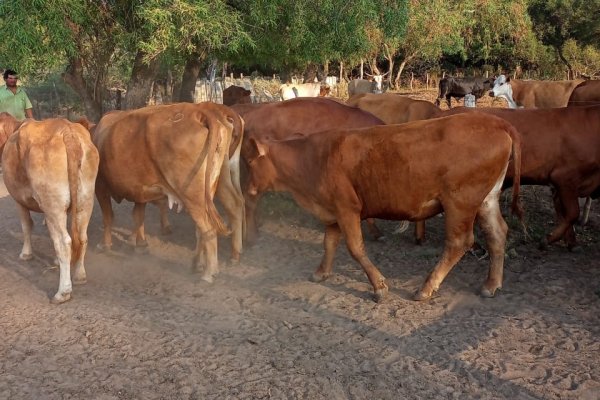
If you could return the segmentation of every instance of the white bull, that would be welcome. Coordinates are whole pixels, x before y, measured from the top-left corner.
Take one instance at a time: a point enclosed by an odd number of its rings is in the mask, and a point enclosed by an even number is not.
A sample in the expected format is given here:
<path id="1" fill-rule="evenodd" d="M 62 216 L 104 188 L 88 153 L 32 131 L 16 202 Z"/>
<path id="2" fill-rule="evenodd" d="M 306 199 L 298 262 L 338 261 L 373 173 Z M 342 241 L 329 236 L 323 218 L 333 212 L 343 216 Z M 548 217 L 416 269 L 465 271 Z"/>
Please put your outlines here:
<path id="1" fill-rule="evenodd" d="M 329 93 L 330 89 L 329 85 L 323 85 L 317 82 L 317 83 L 288 84 L 287 83 L 280 86 L 280 95 L 282 100 L 287 100 L 292 99 L 298 97 L 324 97 Z"/>
<path id="2" fill-rule="evenodd" d="M 357 79 L 351 80 L 348 84 L 348 92 L 349 98 L 356 94 L 367 93 L 383 93 L 383 79 L 388 73 L 381 75 L 374 75 L 366 74 L 372 78 L 372 81 L 363 79 Z"/>

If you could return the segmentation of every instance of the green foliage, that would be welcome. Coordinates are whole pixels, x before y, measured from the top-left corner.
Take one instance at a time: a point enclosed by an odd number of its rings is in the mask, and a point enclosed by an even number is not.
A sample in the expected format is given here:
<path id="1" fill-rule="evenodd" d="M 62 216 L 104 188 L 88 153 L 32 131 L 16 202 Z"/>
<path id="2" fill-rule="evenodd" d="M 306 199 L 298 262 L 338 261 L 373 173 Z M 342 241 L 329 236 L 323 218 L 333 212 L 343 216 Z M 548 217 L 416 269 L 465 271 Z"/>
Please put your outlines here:
<path id="1" fill-rule="evenodd" d="M 397 36 L 403 31 L 406 20 L 406 12 L 405 1 L 378 1 L 358 0 L 349 2 L 344 0 L 327 0 L 316 2 L 309 0 L 249 0 L 234 2 L 236 7 L 244 14 L 244 22 L 250 35 L 255 41 L 256 47 L 246 47 L 237 54 L 229 54 L 229 60 L 241 65 L 265 65 L 288 70 L 305 66 L 311 63 L 323 63 L 327 61 L 357 60 L 369 54 L 377 53 L 385 36 Z"/>
<path id="2" fill-rule="evenodd" d="M 534 23 L 533 29 L 540 39 L 546 44 L 559 49 L 570 39 L 574 39 L 583 45 L 591 45 L 600 48 L 600 0 L 530 0 L 530 4 L 528 10 Z"/>

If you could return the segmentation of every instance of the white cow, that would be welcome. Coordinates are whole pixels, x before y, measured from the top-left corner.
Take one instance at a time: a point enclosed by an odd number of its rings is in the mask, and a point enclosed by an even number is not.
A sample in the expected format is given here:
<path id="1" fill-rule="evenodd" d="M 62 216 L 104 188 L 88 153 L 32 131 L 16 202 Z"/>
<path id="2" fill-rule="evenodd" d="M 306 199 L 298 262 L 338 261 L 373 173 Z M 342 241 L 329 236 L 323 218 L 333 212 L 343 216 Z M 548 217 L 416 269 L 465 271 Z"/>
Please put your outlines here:
<path id="1" fill-rule="evenodd" d="M 2 159 L 5 186 L 18 205 L 24 241 L 20 257 L 23 261 L 32 259 L 31 237 L 32 223 L 30 211 L 43 212 L 60 267 L 59 289 L 50 302 L 57 304 L 69 300 L 72 292 L 71 265 L 75 266 L 73 277 L 73 283 L 85 283 L 86 279 L 84 260 L 88 242 L 87 230 L 94 203 L 94 187 L 99 161 L 98 152 L 92 142 L 88 130 L 80 124 L 71 122 L 65 119 L 50 119 L 42 121 L 26 120 L 6 143 Z M 67 212 L 71 211 L 71 232 L 70 236 L 67 227 Z"/>
<path id="2" fill-rule="evenodd" d="M 287 100 L 298 97 L 324 97 L 329 93 L 330 89 L 329 85 L 323 85 L 317 81 L 316 83 L 288 84 L 288 83 L 281 85 L 279 90 L 280 94 L 282 100 Z"/>
<path id="3" fill-rule="evenodd" d="M 365 93 L 383 93 L 383 79 L 389 72 L 382 75 L 375 75 L 365 74 L 373 79 L 372 81 L 363 79 L 357 79 L 351 80 L 348 84 L 348 92 L 349 98 L 356 94 Z"/>
<path id="4" fill-rule="evenodd" d="M 490 92 L 490 96 L 499 97 L 506 99 L 510 108 L 553 108 L 566 107 L 573 89 L 584 80 L 556 81 L 543 81 L 510 79 L 504 75 L 500 75 L 495 79 L 493 88 Z"/>

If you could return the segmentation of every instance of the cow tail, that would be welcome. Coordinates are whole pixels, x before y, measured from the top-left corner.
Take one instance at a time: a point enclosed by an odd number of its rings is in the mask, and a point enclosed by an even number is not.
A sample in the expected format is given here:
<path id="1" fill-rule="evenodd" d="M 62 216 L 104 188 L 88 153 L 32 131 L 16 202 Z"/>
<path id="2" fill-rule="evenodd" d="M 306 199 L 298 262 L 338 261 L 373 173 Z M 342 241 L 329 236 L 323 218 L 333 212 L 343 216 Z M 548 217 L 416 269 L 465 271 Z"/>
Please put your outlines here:
<path id="1" fill-rule="evenodd" d="M 74 261 L 79 259 L 81 248 L 80 234 L 77 222 L 78 197 L 79 175 L 79 171 L 81 167 L 83 155 L 83 151 L 79 139 L 75 133 L 68 128 L 63 134 L 63 140 L 66 149 L 68 181 L 71 204 L 71 237 L 72 241 L 71 256 L 71 264 L 73 265 Z"/>
<path id="2" fill-rule="evenodd" d="M 221 133 L 223 128 L 217 118 L 213 117 L 212 113 L 203 112 L 203 114 L 206 119 L 208 127 L 207 147 L 207 154 L 205 174 L 205 198 L 206 210 L 209 220 L 213 225 L 219 234 L 228 235 L 230 231 L 225 224 L 223 220 L 218 212 L 214 203 L 214 197 L 211 192 L 211 178 L 215 164 L 215 156 L 219 145 L 222 145 L 221 140 Z M 228 153 L 229 149 L 224 149 L 226 156 Z M 218 165 L 218 169 L 221 170 L 221 165 Z"/>
<path id="3" fill-rule="evenodd" d="M 520 188 L 521 166 L 521 138 L 520 134 L 510 123 L 508 126 L 508 132 L 512 140 L 512 148 L 513 168 L 514 172 L 513 179 L 513 186 L 511 208 L 513 214 L 517 215 L 522 224 L 523 223 L 524 211 L 519 196 Z"/>

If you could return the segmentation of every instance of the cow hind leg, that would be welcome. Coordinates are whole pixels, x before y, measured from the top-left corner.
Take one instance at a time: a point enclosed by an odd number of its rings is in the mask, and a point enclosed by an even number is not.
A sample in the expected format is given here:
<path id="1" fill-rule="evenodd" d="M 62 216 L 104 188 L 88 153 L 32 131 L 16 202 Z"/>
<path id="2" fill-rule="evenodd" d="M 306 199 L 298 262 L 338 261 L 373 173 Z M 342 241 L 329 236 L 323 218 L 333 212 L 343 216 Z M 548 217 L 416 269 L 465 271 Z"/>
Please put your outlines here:
<path id="1" fill-rule="evenodd" d="M 87 281 L 87 275 L 85 270 L 84 261 L 87 250 L 88 242 L 88 238 L 87 231 L 93 208 L 93 198 L 85 201 L 85 204 L 83 204 L 82 211 L 78 212 L 76 216 L 77 220 L 79 236 L 80 247 L 77 258 L 74 262 L 74 269 L 72 279 L 73 284 L 78 285 L 85 284 Z"/>
<path id="2" fill-rule="evenodd" d="M 323 281 L 330 277 L 332 272 L 335 253 L 341 238 L 341 231 L 339 225 L 336 223 L 326 227 L 324 238 L 324 255 L 318 269 L 313 273 L 312 278 L 313 281 L 318 282 Z"/>
<path id="3" fill-rule="evenodd" d="M 358 214 L 349 213 L 338 219 L 338 223 L 346 239 L 346 243 L 349 250 L 354 259 L 361 265 L 374 289 L 374 294 L 376 302 L 382 302 L 388 291 L 388 287 L 385 282 L 385 278 L 371 261 L 366 254 L 365 248 L 360 225 L 360 219 Z"/>
<path id="4" fill-rule="evenodd" d="M 558 225 L 546 238 L 546 243 L 550 244 L 564 238 L 569 250 L 571 250 L 577 245 L 573 226 L 576 222 L 579 216 L 580 212 L 578 197 L 574 194 L 575 192 L 561 186 L 557 188 L 553 196 L 554 203 L 558 218 Z"/>
<path id="5" fill-rule="evenodd" d="M 148 244 L 146 240 L 145 233 L 145 211 L 146 203 L 139 203 L 135 202 L 133 210 L 132 215 L 134 223 L 134 228 L 132 234 L 135 238 L 135 251 L 141 253 L 148 253 Z"/>
<path id="6" fill-rule="evenodd" d="M 477 216 L 481 227 L 484 232 L 490 256 L 490 266 L 488 276 L 481 290 L 482 297 L 493 297 L 497 289 L 502 288 L 505 249 L 508 227 L 501 214 L 499 203 L 500 190 L 490 192 L 479 209 Z"/>
<path id="7" fill-rule="evenodd" d="M 67 216 L 65 212 L 51 213 L 46 212 L 46 217 L 48 225 L 48 229 L 54 245 L 55 250 L 59 263 L 60 274 L 58 291 L 50 301 L 54 304 L 59 304 L 67 301 L 71 299 L 72 286 L 70 270 L 71 265 L 71 249 L 72 241 L 69 235 L 66 227 L 67 223 Z"/>
<path id="8" fill-rule="evenodd" d="M 377 226 L 374 218 L 369 218 L 367 219 L 366 220 L 367 228 L 369 232 L 375 240 L 383 240 L 385 237 L 383 233 L 381 231 Z"/>
<path id="9" fill-rule="evenodd" d="M 151 202 L 158 207 L 160 216 L 161 230 L 161 235 L 168 235 L 172 234 L 172 228 L 170 222 L 168 218 L 168 202 L 167 198 L 162 198 Z"/>
<path id="10" fill-rule="evenodd" d="M 212 283 L 215 275 L 219 272 L 217 250 L 218 252 L 217 239 L 217 234 L 216 229 L 208 220 L 208 215 L 199 210 L 194 207 L 186 207 L 190 214 L 196 225 L 196 253 L 193 262 L 193 269 L 197 272 L 201 272 L 201 280 Z"/>
<path id="11" fill-rule="evenodd" d="M 111 198 L 109 192 L 101 185 L 97 185 L 95 192 L 101 209 L 103 220 L 103 238 L 102 242 L 98 246 L 98 250 L 110 250 L 112 247 L 112 238 L 111 234 L 113 219 L 114 217 L 112 207 Z"/>
<path id="12" fill-rule="evenodd" d="M 221 173 L 216 195 L 220 201 L 228 216 L 232 231 L 232 248 L 231 261 L 235 263 L 240 262 L 240 255 L 242 251 L 242 247 L 244 224 L 244 200 L 243 196 L 234 186 L 231 180 L 231 175 L 228 170 Z"/>
<path id="13" fill-rule="evenodd" d="M 23 246 L 19 258 L 26 261 L 33 259 L 31 240 L 31 235 L 33 223 L 30 213 L 28 209 L 19 204 L 18 205 L 19 214 L 23 235 Z"/>
<path id="14" fill-rule="evenodd" d="M 475 217 L 475 213 L 467 215 L 453 208 L 444 205 L 446 234 L 445 247 L 441 259 L 436 265 L 414 297 L 415 300 L 422 301 L 430 298 L 436 292 L 447 275 L 457 262 L 461 259 L 464 254 L 474 243 L 473 228 Z"/>

